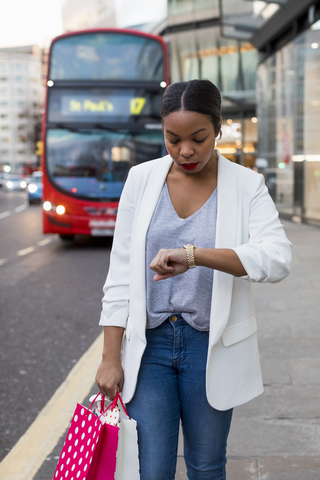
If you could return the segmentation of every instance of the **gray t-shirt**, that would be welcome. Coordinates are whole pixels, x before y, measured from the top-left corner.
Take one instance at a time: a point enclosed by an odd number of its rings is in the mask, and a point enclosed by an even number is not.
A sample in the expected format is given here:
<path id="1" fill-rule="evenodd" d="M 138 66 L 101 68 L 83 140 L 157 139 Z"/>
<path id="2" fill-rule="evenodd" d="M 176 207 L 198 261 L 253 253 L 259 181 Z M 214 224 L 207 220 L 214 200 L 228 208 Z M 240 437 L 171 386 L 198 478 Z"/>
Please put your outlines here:
<path id="1" fill-rule="evenodd" d="M 160 249 L 175 248 L 181 248 L 186 244 L 193 244 L 197 247 L 206 248 L 215 248 L 217 208 L 217 188 L 212 194 L 205 204 L 194 214 L 184 219 L 179 217 L 172 205 L 168 190 L 167 184 L 165 183 L 153 215 L 146 237 L 146 270 L 147 292 L 147 328 L 154 328 L 158 326 L 173 313 L 181 313 L 185 321 L 197 330 L 204 331 L 209 331 L 212 286 L 214 270 L 206 267 L 198 267 L 189 270 L 185 273 L 168 279 L 155 282 L 153 278 L 156 272 L 150 269 L 150 264 Z"/>

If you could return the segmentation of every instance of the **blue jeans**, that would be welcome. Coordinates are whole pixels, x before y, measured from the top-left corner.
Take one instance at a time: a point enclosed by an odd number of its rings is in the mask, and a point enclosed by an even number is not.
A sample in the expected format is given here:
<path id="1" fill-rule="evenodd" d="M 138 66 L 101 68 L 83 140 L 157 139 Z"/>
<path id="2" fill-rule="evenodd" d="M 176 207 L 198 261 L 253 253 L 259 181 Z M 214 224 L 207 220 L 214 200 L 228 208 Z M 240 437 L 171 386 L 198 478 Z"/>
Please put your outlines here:
<path id="1" fill-rule="evenodd" d="M 189 480 L 225 480 L 226 446 L 232 415 L 232 409 L 225 411 L 217 411 L 209 405 L 206 396 L 205 382 L 208 341 L 208 332 L 197 331 L 186 323 L 180 313 L 171 316 L 157 328 L 147 330 L 147 345 L 141 363 L 135 395 L 127 405 L 128 414 L 138 422 L 141 480 L 174 480 L 176 468 L 180 418 L 182 424 L 184 443 L 184 456 Z"/>

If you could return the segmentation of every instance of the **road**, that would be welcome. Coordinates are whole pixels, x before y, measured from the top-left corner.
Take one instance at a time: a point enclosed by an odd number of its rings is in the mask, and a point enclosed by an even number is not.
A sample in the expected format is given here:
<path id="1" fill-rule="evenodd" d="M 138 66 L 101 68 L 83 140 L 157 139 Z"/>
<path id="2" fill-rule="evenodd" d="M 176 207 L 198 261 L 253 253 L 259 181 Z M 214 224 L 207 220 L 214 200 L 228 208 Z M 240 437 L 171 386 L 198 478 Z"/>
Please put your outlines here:
<path id="1" fill-rule="evenodd" d="M 0 190 L 0 314 L 1 321 L 0 342 L 1 353 L 0 402 L 0 459 L 2 460 L 29 427 L 63 381 L 68 373 L 101 332 L 98 322 L 101 307 L 102 287 L 107 273 L 111 243 L 109 239 L 91 239 L 83 236 L 70 243 L 64 243 L 55 235 L 43 235 L 41 229 L 41 205 L 27 205 L 25 192 L 4 192 Z"/>

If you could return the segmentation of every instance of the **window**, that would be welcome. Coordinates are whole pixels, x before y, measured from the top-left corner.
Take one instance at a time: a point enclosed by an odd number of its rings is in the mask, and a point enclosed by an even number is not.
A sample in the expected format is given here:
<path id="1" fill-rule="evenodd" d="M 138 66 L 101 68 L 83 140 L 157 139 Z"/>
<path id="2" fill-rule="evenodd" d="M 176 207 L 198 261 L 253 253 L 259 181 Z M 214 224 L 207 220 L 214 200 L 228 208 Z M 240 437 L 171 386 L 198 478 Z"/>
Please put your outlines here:
<path id="1" fill-rule="evenodd" d="M 9 79 L 8 78 L 3 76 L 1 77 L 0 78 L 0 82 L 5 82 Z"/>
<path id="2" fill-rule="evenodd" d="M 17 101 L 16 104 L 18 107 L 23 107 L 25 104 L 25 102 L 21 101 Z"/>
<path id="3" fill-rule="evenodd" d="M 22 155 L 26 153 L 26 150 L 22 149 L 20 149 L 16 152 L 21 155 Z"/>
<path id="4" fill-rule="evenodd" d="M 1 128 L 1 130 L 9 130 L 9 126 L 7 125 L 2 125 Z"/>
<path id="5" fill-rule="evenodd" d="M 0 101 L 0 106 L 8 106 L 8 102 L 6 101 Z"/>
<path id="6" fill-rule="evenodd" d="M 1 114 L 0 117 L 2 119 L 8 118 L 8 114 Z"/>
<path id="7" fill-rule="evenodd" d="M 24 94 L 25 93 L 24 89 L 20 88 L 17 88 L 16 91 L 16 93 L 20 95 L 20 94 Z"/>
<path id="8" fill-rule="evenodd" d="M 163 64 L 163 53 L 161 45 L 156 41 L 147 37 L 121 33 L 108 33 L 90 33 L 65 37 L 53 43 L 51 53 L 50 80 L 66 80 L 70 79 L 87 80 L 153 80 L 162 81 L 164 77 Z"/>
<path id="9" fill-rule="evenodd" d="M 23 70 L 24 68 L 24 64 L 20 63 L 19 63 L 15 65 L 16 70 Z"/>
<path id="10" fill-rule="evenodd" d="M 27 137 L 23 135 L 21 135 L 19 136 L 17 141 L 20 143 L 25 143 L 27 141 Z"/>
<path id="11" fill-rule="evenodd" d="M 8 155 L 9 154 L 9 150 L 1 150 L 0 153 L 2 155 Z"/>
<path id="12" fill-rule="evenodd" d="M 8 137 L 2 137 L 1 139 L 0 137 L 0 141 L 3 143 L 9 143 L 10 142 L 10 138 Z"/>
<path id="13" fill-rule="evenodd" d="M 18 82 L 22 82 L 24 79 L 24 77 L 22 76 L 16 76 L 16 81 Z"/>
<path id="14" fill-rule="evenodd" d="M 0 63 L 0 70 L 6 70 L 7 68 L 8 64 L 4 63 Z"/>

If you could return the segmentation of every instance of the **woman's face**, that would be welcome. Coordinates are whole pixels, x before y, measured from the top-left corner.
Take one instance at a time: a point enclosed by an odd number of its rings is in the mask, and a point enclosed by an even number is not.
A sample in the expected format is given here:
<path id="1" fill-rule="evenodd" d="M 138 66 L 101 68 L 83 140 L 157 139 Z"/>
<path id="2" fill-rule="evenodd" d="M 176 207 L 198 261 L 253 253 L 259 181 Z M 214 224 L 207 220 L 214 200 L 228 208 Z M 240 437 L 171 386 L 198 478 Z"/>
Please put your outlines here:
<path id="1" fill-rule="evenodd" d="M 209 116 L 196 112 L 180 110 L 172 113 L 164 117 L 163 121 L 165 144 L 168 152 L 174 161 L 179 170 L 189 174 L 198 173 L 210 165 L 215 158 L 214 151 L 216 134 L 212 123 Z"/>

